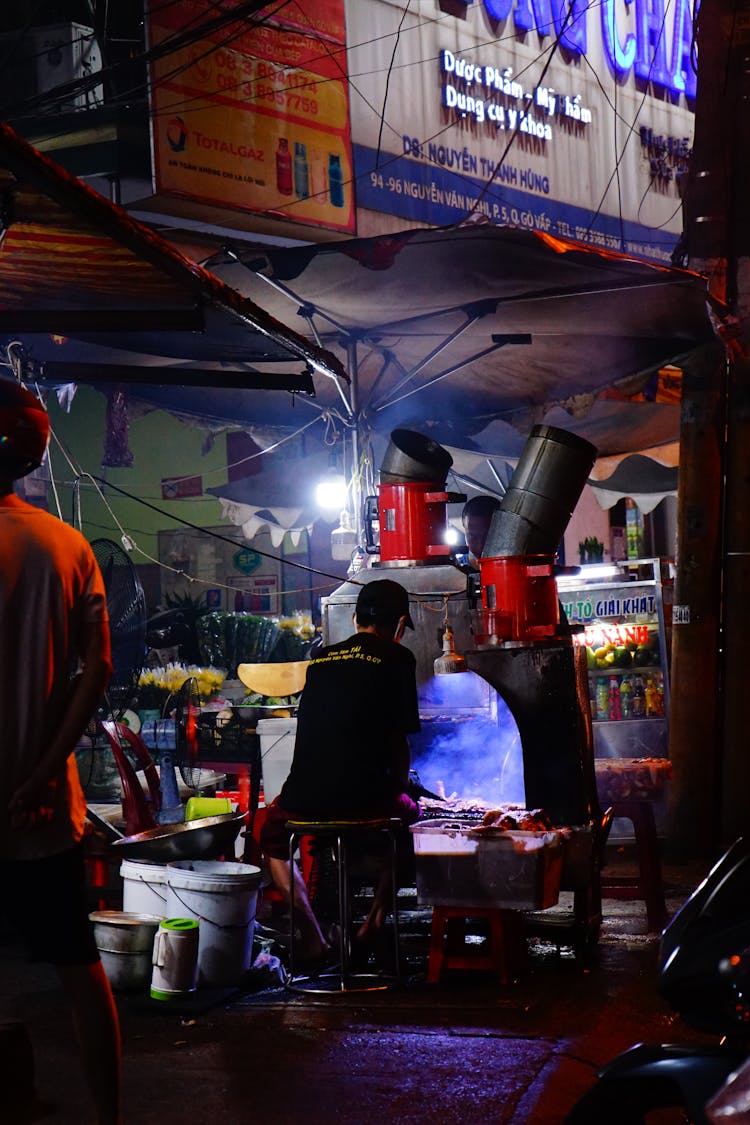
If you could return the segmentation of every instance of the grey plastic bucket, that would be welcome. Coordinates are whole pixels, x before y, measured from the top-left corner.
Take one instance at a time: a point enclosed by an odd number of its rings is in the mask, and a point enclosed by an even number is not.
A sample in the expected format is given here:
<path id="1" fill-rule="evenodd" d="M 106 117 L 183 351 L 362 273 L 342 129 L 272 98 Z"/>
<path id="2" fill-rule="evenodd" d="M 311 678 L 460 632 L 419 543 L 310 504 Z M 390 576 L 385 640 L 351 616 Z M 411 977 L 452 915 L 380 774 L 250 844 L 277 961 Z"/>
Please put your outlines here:
<path id="1" fill-rule="evenodd" d="M 554 555 L 585 485 L 597 454 L 596 446 L 572 433 L 555 427 L 537 425 L 532 429 L 499 508 L 493 515 L 483 553 L 485 557 L 517 556 L 541 554 Z"/>
<path id="2" fill-rule="evenodd" d="M 393 430 L 381 465 L 379 477 L 381 483 L 386 484 L 417 482 L 426 482 L 444 485 L 453 460 L 449 452 L 432 439 L 415 431 L 399 428 Z"/>

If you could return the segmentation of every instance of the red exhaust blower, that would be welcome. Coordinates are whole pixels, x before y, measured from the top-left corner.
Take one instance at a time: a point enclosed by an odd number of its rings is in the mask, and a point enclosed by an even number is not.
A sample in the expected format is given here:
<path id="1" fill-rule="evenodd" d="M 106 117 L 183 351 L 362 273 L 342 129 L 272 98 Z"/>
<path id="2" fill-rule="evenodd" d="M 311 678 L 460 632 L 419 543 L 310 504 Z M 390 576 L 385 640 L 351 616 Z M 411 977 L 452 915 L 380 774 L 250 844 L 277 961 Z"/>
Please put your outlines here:
<path id="1" fill-rule="evenodd" d="M 554 557 L 544 555 L 485 557 L 479 559 L 482 606 L 473 612 L 473 630 L 478 647 L 510 641 L 528 642 L 558 636 L 560 623 L 558 594 L 553 571 Z"/>
<path id="2" fill-rule="evenodd" d="M 452 549 L 445 541 L 447 522 L 446 504 L 464 502 L 466 495 L 445 491 L 445 481 L 453 462 L 449 452 L 431 439 L 411 430 L 397 429 L 391 432 L 391 440 L 381 467 L 377 497 L 367 497 L 365 504 L 366 549 L 368 554 L 380 554 L 380 565 L 421 565 L 448 561 Z M 374 525 L 378 524 L 377 535 Z"/>

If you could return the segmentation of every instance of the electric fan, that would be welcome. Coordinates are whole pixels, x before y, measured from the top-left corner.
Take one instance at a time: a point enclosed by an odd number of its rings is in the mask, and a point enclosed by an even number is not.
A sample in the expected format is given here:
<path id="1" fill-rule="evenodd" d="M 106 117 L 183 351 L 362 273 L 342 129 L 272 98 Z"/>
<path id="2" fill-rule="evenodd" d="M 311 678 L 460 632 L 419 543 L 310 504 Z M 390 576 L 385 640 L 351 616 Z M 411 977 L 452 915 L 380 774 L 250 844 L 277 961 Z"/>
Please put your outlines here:
<path id="1" fill-rule="evenodd" d="M 201 783 L 201 769 L 199 765 L 199 732 L 200 698 L 196 679 L 190 676 L 178 690 L 176 698 L 175 723 L 176 764 L 185 785 L 195 790 Z"/>
<path id="2" fill-rule="evenodd" d="M 113 670 L 105 697 L 107 711 L 113 720 L 119 721 L 135 698 L 145 655 L 146 621 L 146 605 L 144 592 L 135 567 L 126 551 L 116 542 L 104 538 L 92 540 L 91 546 L 103 577 L 109 620 Z"/>

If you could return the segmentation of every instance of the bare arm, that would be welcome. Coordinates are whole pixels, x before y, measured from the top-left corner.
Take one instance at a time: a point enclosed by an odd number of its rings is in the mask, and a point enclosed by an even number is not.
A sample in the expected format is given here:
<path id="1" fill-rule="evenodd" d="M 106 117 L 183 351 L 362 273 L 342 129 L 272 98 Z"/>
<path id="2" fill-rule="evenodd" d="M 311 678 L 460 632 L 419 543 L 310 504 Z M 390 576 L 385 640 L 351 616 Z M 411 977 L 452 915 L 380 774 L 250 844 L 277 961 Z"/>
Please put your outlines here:
<path id="1" fill-rule="evenodd" d="M 49 787 L 54 784 L 68 758 L 86 727 L 107 685 L 111 671 L 109 629 L 106 622 L 86 623 L 83 628 L 79 655 L 82 663 L 82 669 L 72 682 L 65 710 L 49 745 L 32 773 L 13 795 L 9 803 L 14 827 L 28 826 L 37 819 L 35 814 L 44 804 Z"/>

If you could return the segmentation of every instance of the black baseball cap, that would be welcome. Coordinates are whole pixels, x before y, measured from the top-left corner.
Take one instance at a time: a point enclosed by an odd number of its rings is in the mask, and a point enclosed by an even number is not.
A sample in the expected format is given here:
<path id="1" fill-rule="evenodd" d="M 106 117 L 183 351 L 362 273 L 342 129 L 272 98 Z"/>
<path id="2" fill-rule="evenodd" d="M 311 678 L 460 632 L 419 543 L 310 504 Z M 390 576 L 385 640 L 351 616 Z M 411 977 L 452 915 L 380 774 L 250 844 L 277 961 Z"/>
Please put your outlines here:
<path id="1" fill-rule="evenodd" d="M 362 587 L 358 596 L 356 607 L 357 622 L 389 625 L 394 624 L 403 616 L 409 628 L 415 629 L 409 611 L 409 600 L 407 592 L 399 583 L 388 579 L 371 581 Z"/>

